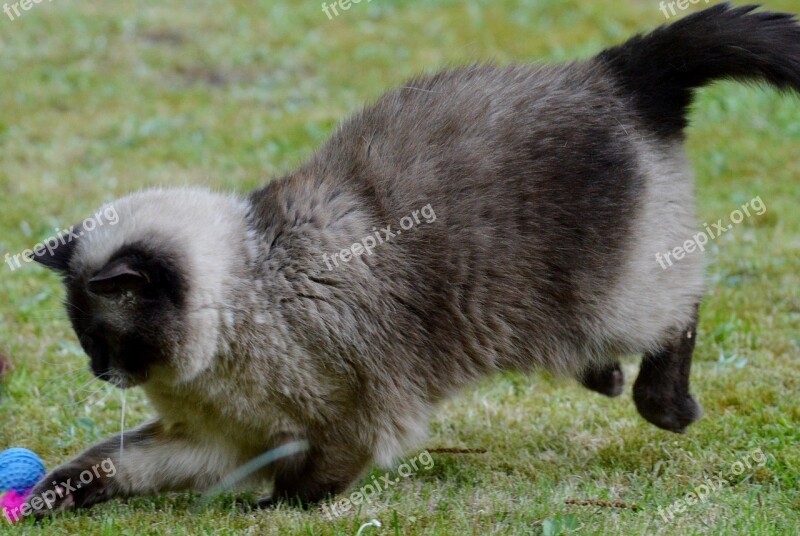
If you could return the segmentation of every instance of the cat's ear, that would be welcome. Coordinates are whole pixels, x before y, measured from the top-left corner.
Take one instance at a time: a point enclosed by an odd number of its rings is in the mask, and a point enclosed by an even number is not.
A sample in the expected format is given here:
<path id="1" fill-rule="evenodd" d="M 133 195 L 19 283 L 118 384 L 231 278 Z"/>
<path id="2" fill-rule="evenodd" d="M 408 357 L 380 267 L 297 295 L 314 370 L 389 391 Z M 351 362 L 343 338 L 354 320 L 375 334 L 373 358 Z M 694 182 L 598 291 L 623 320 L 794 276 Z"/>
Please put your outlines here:
<path id="1" fill-rule="evenodd" d="M 58 237 L 52 237 L 45 240 L 43 244 L 38 244 L 29 255 L 29 258 L 42 265 L 63 275 L 68 274 L 68 266 L 77 246 L 77 234 L 70 230 L 68 233 Z"/>
<path id="2" fill-rule="evenodd" d="M 95 294 L 108 296 L 122 293 L 128 291 L 133 291 L 140 294 L 150 283 L 150 278 L 146 272 L 135 267 L 136 262 L 130 257 L 122 257 L 111 261 L 91 278 L 88 285 L 89 291 Z"/>

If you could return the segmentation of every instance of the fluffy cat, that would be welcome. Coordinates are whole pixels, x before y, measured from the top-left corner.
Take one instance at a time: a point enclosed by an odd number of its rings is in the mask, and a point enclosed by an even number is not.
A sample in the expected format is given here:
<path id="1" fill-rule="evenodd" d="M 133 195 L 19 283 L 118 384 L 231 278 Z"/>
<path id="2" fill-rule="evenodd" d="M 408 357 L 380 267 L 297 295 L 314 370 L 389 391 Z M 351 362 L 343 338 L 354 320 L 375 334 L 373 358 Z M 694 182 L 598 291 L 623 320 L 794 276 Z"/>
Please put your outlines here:
<path id="1" fill-rule="evenodd" d="M 620 393 L 624 377 L 616 359 L 623 354 L 644 354 L 632 396 L 641 415 L 656 426 L 680 433 L 702 413 L 688 389 L 699 305 L 704 295 L 702 254 L 688 255 L 665 271 L 653 257 L 690 239 L 696 228 L 693 183 L 682 146 L 693 90 L 717 79 L 762 80 L 787 89 L 800 90 L 800 27 L 791 15 L 718 5 L 603 52 L 589 61 L 553 66 L 470 66 L 414 79 L 344 122 L 328 142 L 297 171 L 241 198 L 197 189 L 151 190 L 115 201 L 119 224 L 98 228 L 52 251 L 37 251 L 36 260 L 64 275 L 67 311 L 95 374 L 121 388 L 142 387 L 158 414 L 152 422 L 124 434 L 124 458 L 119 458 L 120 436 L 96 445 L 47 476 L 33 496 L 110 457 L 118 470 L 114 477 L 61 493 L 54 507 L 87 506 L 110 498 L 184 489 L 207 489 L 246 461 L 293 440 L 307 441 L 308 448 L 267 467 L 255 476 L 275 482 L 271 499 L 312 503 L 347 489 L 372 463 L 386 464 L 420 442 L 435 404 L 481 377 L 502 370 L 548 370 L 578 378 L 585 386 L 612 397 Z"/>

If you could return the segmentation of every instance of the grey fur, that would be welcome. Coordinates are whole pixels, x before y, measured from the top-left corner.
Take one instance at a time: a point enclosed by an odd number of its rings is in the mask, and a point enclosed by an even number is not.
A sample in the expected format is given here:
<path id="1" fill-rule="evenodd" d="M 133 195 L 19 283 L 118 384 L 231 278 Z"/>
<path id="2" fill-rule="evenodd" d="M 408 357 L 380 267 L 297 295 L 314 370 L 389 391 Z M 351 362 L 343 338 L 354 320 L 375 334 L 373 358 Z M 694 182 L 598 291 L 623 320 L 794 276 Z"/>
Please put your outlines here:
<path id="1" fill-rule="evenodd" d="M 131 433 L 123 460 L 116 459 L 116 439 L 94 448 L 46 479 L 59 481 L 96 458 L 114 457 L 119 473 L 100 493 L 72 498 L 70 504 L 86 505 L 112 497 L 186 488 L 207 489 L 239 464 L 291 439 L 308 439 L 311 449 L 258 475 L 275 480 L 275 497 L 312 502 L 346 489 L 372 462 L 387 464 L 422 440 L 428 418 L 438 403 L 483 376 L 504 370 L 545 370 L 582 379 L 587 386 L 613 396 L 623 381 L 615 361 L 620 354 L 645 353 L 649 368 L 669 361 L 667 377 L 637 382 L 637 406 L 652 423 L 679 432 L 699 416 L 699 407 L 687 392 L 692 345 L 680 343 L 693 332 L 697 308 L 704 294 L 702 255 L 691 255 L 664 271 L 652 257 L 691 238 L 696 225 L 692 179 L 678 133 L 657 131 L 624 88 L 607 57 L 561 66 L 471 66 L 411 80 L 343 124 L 327 144 L 293 174 L 274 181 L 243 199 L 197 190 L 149 191 L 118 200 L 119 225 L 95 229 L 49 264 L 67 275 L 71 299 L 80 300 L 82 314 L 72 310 L 73 323 L 93 358 L 93 367 L 124 387 L 141 384 L 159 415 L 157 421 Z M 332 269 L 322 260 L 391 225 L 396 231 L 402 218 L 430 204 L 436 220 L 421 224 Z M 119 256 L 132 266 L 121 291 L 98 297 L 85 289 L 88 281 Z M 115 348 L 136 336 L 142 348 L 158 349 L 135 374 L 126 369 L 125 359 L 96 347 Z M 147 300 L 137 292 L 157 278 L 179 282 L 180 293 L 157 287 Z M 148 331 L 153 313 L 174 310 Z"/>

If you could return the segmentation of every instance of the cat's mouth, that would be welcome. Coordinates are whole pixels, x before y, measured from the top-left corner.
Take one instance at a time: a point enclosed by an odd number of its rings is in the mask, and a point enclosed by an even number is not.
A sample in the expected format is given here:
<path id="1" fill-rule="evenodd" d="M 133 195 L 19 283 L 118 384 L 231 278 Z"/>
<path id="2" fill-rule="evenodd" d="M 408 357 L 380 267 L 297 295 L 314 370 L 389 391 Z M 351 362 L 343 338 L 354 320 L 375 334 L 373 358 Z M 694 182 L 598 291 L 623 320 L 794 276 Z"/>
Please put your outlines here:
<path id="1" fill-rule="evenodd" d="M 131 344 L 123 346 L 124 342 L 118 338 L 109 336 L 101 337 L 86 334 L 80 338 L 80 342 L 90 358 L 90 368 L 93 374 L 99 379 L 107 382 L 120 389 L 127 389 L 142 384 L 148 379 L 147 366 L 143 365 L 132 367 L 128 366 L 130 361 L 135 361 L 134 356 L 138 356 L 141 352 L 139 348 Z M 122 352 L 123 347 L 127 349 L 127 353 Z"/>
<path id="2" fill-rule="evenodd" d="M 115 387 L 124 390 L 140 385 L 146 381 L 146 377 L 140 377 L 118 369 L 112 369 L 99 373 L 93 370 L 93 372 L 98 379 L 105 381 L 111 384 Z"/>

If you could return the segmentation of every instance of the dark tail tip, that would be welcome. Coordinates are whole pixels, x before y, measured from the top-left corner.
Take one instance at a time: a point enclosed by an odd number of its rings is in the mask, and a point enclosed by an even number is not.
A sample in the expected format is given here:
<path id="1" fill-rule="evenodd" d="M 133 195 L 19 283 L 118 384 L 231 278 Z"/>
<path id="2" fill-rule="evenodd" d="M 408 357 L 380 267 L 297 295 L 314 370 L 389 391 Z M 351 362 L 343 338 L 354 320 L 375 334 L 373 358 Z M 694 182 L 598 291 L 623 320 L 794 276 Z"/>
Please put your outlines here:
<path id="1" fill-rule="evenodd" d="M 649 34 L 637 36 L 619 46 L 605 50 L 597 59 L 609 67 L 622 89 L 632 97 L 638 111 L 647 125 L 663 137 L 680 136 L 687 124 L 686 114 L 692 99 L 694 89 L 720 79 L 735 79 L 745 81 L 765 81 L 779 88 L 800 91 L 800 25 L 793 14 L 758 11 L 759 5 L 736 7 L 723 3 L 686 17 L 672 24 L 662 26 Z"/>

